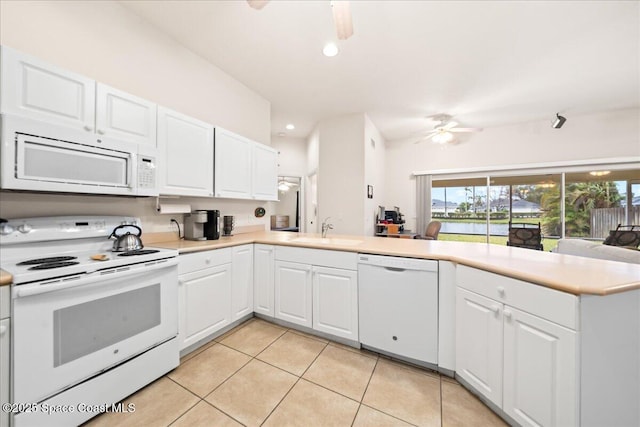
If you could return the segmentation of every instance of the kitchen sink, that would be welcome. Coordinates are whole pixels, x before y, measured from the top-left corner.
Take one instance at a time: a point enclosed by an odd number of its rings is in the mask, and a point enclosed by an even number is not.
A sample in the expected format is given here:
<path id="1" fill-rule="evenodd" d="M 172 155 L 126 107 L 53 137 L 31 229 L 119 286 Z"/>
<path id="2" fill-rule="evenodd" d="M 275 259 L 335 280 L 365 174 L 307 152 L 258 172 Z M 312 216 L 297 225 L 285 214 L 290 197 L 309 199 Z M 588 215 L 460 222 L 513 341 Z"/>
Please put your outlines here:
<path id="1" fill-rule="evenodd" d="M 357 245 L 363 243 L 363 241 L 359 240 L 346 239 L 336 238 L 330 238 L 301 237 L 290 240 L 293 242 L 298 243 L 318 244 L 329 245 Z"/>

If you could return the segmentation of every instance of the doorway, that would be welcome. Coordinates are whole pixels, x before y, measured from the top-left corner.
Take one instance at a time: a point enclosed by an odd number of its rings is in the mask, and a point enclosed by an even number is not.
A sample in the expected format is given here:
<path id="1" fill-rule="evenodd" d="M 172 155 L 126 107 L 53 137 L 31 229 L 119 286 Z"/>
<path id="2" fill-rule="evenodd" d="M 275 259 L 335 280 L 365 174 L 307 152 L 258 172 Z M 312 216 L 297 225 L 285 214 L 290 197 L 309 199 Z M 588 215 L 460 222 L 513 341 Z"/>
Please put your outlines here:
<path id="1" fill-rule="evenodd" d="M 291 176 L 278 176 L 278 191 L 279 201 L 274 204 L 274 213 L 271 217 L 271 230 L 278 231 L 299 232 L 301 228 L 302 208 L 302 181 L 301 177 Z"/>

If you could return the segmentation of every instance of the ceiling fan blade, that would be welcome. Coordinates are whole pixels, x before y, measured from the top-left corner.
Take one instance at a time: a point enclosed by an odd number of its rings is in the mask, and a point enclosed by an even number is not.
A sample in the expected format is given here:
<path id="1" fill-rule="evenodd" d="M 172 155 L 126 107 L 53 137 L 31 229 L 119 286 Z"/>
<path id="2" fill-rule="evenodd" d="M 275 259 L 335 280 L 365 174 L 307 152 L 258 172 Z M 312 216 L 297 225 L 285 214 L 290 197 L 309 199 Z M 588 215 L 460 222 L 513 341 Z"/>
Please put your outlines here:
<path id="1" fill-rule="evenodd" d="M 458 123 L 454 121 L 450 121 L 442 126 L 441 127 L 446 130 L 450 130 L 454 127 L 458 125 Z"/>
<path id="2" fill-rule="evenodd" d="M 353 35 L 353 26 L 349 2 L 344 0 L 335 0 L 330 3 L 332 8 L 332 12 L 337 34 L 339 40 L 345 40 Z"/>
<path id="3" fill-rule="evenodd" d="M 257 10 L 260 10 L 265 7 L 270 0 L 246 0 L 249 6 Z"/>
<path id="4" fill-rule="evenodd" d="M 454 129 L 449 129 L 450 132 L 479 132 L 483 130 L 483 128 L 452 128 Z"/>

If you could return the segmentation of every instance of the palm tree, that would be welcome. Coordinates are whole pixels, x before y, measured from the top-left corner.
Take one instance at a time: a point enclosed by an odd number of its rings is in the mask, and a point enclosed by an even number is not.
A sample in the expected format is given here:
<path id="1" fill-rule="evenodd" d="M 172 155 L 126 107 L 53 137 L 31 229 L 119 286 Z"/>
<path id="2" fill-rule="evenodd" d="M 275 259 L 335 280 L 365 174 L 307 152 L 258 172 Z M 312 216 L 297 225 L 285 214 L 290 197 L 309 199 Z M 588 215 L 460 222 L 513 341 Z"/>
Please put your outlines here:
<path id="1" fill-rule="evenodd" d="M 619 207 L 622 199 L 614 182 L 608 181 L 601 182 L 587 182 L 569 183 L 566 188 L 565 221 L 566 235 L 573 237 L 590 237 L 590 210 L 600 208 Z M 544 233 L 550 235 L 561 235 L 560 198 L 559 189 L 555 188 L 541 196 L 541 205 L 543 210 L 542 219 Z"/>

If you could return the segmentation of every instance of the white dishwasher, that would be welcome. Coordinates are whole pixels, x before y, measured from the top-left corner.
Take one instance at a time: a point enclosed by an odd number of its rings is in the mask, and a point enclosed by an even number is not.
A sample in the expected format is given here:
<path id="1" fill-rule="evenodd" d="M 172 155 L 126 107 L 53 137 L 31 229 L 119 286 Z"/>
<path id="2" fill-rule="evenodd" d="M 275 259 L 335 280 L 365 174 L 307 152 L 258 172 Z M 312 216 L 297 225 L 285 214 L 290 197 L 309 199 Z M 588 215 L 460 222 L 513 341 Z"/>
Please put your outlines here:
<path id="1" fill-rule="evenodd" d="M 360 254 L 358 259 L 359 324 L 361 344 L 368 348 L 420 362 L 437 365 L 438 359 L 438 261 Z"/>

